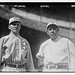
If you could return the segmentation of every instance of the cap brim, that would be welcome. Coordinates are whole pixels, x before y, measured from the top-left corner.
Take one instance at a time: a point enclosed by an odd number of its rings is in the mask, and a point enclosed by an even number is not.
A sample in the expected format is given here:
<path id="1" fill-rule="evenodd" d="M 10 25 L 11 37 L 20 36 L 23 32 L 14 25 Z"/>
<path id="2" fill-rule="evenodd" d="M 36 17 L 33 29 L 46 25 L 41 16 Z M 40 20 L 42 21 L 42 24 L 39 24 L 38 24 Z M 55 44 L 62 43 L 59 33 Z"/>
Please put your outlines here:
<path id="1" fill-rule="evenodd" d="M 16 23 L 22 23 L 19 21 L 13 21 L 15 22 L 11 22 L 10 24 L 18 22 Z"/>
<path id="2" fill-rule="evenodd" d="M 46 29 L 51 28 L 57 28 L 59 27 L 55 24 L 51 24 L 49 25 L 48 25 Z"/>

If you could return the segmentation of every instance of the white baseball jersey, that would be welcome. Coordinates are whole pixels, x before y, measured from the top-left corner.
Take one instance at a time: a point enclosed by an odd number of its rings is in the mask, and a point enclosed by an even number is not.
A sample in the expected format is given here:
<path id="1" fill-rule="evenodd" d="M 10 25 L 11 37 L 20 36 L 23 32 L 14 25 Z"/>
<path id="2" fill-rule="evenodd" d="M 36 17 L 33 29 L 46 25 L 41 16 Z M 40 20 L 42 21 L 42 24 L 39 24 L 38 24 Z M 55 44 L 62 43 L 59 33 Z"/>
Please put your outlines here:
<path id="1" fill-rule="evenodd" d="M 66 38 L 61 38 L 63 39 L 58 40 L 60 41 L 54 42 L 50 39 L 46 41 L 43 43 L 42 44 L 40 47 L 39 51 L 36 56 L 38 59 L 39 61 L 40 59 L 40 65 L 44 65 L 44 66 L 52 62 L 53 63 L 68 63 L 69 65 L 69 70 L 71 71 L 75 71 L 75 49 L 73 44 L 70 40 Z"/>

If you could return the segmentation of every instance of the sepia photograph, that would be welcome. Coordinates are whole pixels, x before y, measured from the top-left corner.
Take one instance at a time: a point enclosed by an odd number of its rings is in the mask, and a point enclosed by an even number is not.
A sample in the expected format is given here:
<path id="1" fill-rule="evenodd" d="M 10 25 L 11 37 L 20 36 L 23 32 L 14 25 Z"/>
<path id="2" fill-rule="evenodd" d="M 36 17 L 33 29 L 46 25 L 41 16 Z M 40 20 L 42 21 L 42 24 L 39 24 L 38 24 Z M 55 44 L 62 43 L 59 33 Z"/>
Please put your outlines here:
<path id="1" fill-rule="evenodd" d="M 0 73 L 75 73 L 75 3 L 70 3 L 64 2 L 66 3 L 44 2 L 11 2 L 9 3 L 0 3 Z"/>

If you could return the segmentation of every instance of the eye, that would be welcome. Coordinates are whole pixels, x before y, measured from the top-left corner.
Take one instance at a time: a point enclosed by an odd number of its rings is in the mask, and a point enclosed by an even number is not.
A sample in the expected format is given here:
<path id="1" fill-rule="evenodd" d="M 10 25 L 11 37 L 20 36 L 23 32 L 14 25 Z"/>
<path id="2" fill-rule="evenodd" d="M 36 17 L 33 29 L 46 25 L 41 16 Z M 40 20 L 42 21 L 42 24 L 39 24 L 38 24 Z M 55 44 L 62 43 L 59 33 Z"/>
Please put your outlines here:
<path id="1" fill-rule="evenodd" d="M 19 23 L 14 23 L 11 25 L 15 26 L 19 26 L 21 24 Z"/>
<path id="2" fill-rule="evenodd" d="M 47 29 L 50 30 L 52 30 L 52 28 Z"/>
<path id="3" fill-rule="evenodd" d="M 11 24 L 14 26 L 16 26 L 16 24 L 14 23 Z"/>
<path id="4" fill-rule="evenodd" d="M 56 28 L 53 28 L 53 30 L 56 30 Z"/>

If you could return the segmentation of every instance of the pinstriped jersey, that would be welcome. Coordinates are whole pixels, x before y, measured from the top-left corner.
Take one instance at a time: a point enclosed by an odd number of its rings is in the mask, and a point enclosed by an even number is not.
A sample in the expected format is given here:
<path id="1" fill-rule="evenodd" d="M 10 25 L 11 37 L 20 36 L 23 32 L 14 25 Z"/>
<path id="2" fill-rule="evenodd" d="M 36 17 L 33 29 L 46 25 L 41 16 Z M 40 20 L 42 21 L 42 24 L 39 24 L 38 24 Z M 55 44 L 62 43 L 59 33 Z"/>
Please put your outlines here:
<path id="1" fill-rule="evenodd" d="M 7 60 L 6 61 L 7 63 L 11 63 L 12 65 L 12 63 L 19 64 L 26 64 L 26 68 L 29 70 L 33 70 L 34 68 L 34 66 L 31 52 L 30 46 L 27 40 L 23 38 L 20 36 L 15 36 L 15 35 L 10 33 L 10 34 L 1 38 L 0 40 L 1 48 L 0 46 L 1 54 L 1 61 Z"/>

